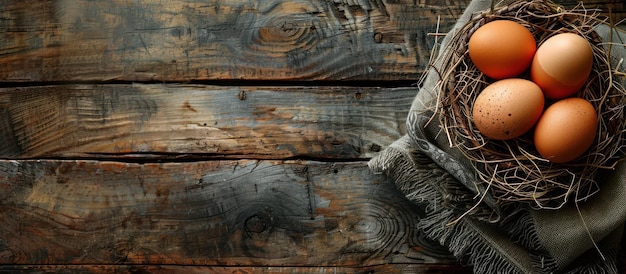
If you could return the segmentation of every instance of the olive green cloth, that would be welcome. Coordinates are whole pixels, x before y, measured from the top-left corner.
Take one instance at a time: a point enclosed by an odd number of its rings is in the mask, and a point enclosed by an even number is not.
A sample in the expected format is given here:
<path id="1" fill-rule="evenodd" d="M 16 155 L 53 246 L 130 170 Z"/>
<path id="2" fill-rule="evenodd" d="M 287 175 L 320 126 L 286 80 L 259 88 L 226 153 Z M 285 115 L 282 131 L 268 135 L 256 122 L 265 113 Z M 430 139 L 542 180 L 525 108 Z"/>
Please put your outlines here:
<path id="1" fill-rule="evenodd" d="M 488 195 L 474 183 L 477 177 L 472 166 L 457 149 L 450 147 L 437 122 L 432 122 L 432 110 L 437 98 L 438 67 L 442 65 L 436 58 L 433 68 L 429 70 L 414 100 L 407 119 L 407 135 L 396 141 L 369 162 L 371 171 L 388 175 L 406 196 L 424 210 L 426 216 L 418 221 L 418 229 L 427 237 L 440 243 L 463 263 L 471 265 L 475 273 L 617 273 L 622 269 L 620 256 L 623 227 L 626 220 L 626 161 L 621 161 L 614 170 L 601 173 L 598 178 L 601 190 L 589 200 L 576 206 L 569 204 L 557 210 L 536 210 L 525 207 L 501 207 Z M 446 50 L 446 44 L 454 32 L 477 14 L 490 8 L 492 0 L 473 0 L 450 32 L 440 43 L 438 55 Z M 600 25 L 596 30 L 607 42 L 609 37 L 621 44 L 626 43 L 626 32 Z M 613 65 L 620 64 L 619 60 L 626 56 L 626 49 L 622 45 L 614 45 L 611 52 Z M 625 71 L 626 65 L 622 64 L 618 71 Z M 624 85 L 624 78 L 618 80 Z M 511 1 L 503 1 L 502 5 Z"/>

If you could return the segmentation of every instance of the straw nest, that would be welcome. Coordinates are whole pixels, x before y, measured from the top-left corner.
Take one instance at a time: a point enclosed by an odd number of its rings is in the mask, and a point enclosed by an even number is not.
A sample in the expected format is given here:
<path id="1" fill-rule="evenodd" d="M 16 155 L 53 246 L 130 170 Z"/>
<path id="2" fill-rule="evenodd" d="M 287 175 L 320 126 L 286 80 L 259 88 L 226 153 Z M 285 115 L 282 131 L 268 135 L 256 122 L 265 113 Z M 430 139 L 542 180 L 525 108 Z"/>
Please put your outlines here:
<path id="1" fill-rule="evenodd" d="M 600 170 L 612 169 L 624 151 L 626 134 L 624 108 L 626 104 L 626 92 L 618 79 L 622 79 L 623 73 L 614 69 L 609 56 L 612 47 L 625 45 L 604 43 L 594 29 L 599 24 L 611 25 L 608 18 L 600 15 L 596 10 L 590 11 L 581 6 L 568 10 L 559 5 L 543 0 L 515 2 L 505 6 L 491 9 L 475 17 L 452 37 L 443 58 L 439 86 L 441 93 L 436 112 L 452 146 L 457 147 L 474 164 L 480 180 L 500 203 L 517 202 L 528 203 L 535 208 L 556 209 L 571 201 L 579 202 L 585 200 L 600 190 L 602 183 L 595 180 Z M 471 62 L 467 49 L 469 38 L 476 29 L 491 21 L 501 19 L 513 20 L 527 27 L 535 37 L 538 45 L 555 34 L 566 32 L 576 33 L 587 39 L 592 46 L 594 57 L 593 70 L 585 86 L 575 95 L 591 101 L 598 113 L 598 131 L 592 147 L 584 155 L 573 161 L 563 164 L 552 163 L 540 157 L 534 147 L 532 133 L 511 140 L 501 141 L 486 139 L 474 126 L 471 118 L 473 103 L 481 90 L 493 81 L 482 74 Z M 522 78 L 529 78 L 526 73 Z"/>

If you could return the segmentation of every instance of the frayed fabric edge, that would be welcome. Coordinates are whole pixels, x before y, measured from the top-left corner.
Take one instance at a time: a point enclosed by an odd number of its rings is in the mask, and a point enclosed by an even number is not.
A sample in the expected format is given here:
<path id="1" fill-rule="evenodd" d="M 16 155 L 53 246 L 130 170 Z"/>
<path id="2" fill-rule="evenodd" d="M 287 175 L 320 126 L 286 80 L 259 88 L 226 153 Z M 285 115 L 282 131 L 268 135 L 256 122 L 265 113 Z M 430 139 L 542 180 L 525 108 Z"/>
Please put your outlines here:
<path id="1" fill-rule="evenodd" d="M 476 202 L 471 195 L 463 194 L 449 194 L 462 185 L 444 169 L 440 167 L 427 156 L 414 147 L 409 136 L 404 136 L 367 163 L 373 172 L 386 175 L 392 179 L 398 189 L 411 201 L 423 209 L 425 215 L 418 221 L 418 229 L 428 238 L 438 242 L 445 247 L 462 263 L 473 267 L 476 273 L 483 273 L 495 270 L 506 273 L 527 272 L 529 265 L 521 266 L 514 262 L 515 258 L 508 258 L 507 254 L 499 252 L 487 235 L 475 228 L 475 224 L 493 226 L 495 230 L 503 232 L 510 241 L 528 251 L 531 263 L 530 270 L 535 273 L 552 273 L 558 268 L 557 264 L 549 253 L 543 249 L 534 226 L 530 209 L 523 208 L 505 209 L 507 216 L 495 224 L 488 224 L 489 207 L 484 206 L 462 218 L 463 209 Z M 601 269 L 603 268 L 590 266 L 586 269 Z"/>
<path id="2" fill-rule="evenodd" d="M 424 233 L 425 237 L 435 241 L 446 247 L 459 262 L 472 267 L 475 273 L 518 273 L 531 271 L 535 273 L 554 273 L 558 268 L 557 264 L 547 251 L 543 249 L 534 226 L 532 216 L 529 209 L 521 208 L 504 210 L 511 213 L 497 224 L 489 224 L 479 220 L 487 218 L 479 213 L 470 214 L 465 218 L 457 219 L 464 213 L 456 207 L 462 199 L 466 203 L 475 201 L 466 197 L 457 196 L 452 198 L 442 195 L 453 185 L 459 185 L 455 178 L 439 167 L 427 156 L 412 148 L 410 138 L 405 136 L 383 151 L 377 157 L 372 159 L 368 164 L 373 172 L 386 175 L 392 179 L 396 186 L 405 196 L 409 200 L 416 204 L 425 211 L 425 215 L 418 222 L 418 229 Z M 486 238 L 474 227 L 477 223 L 494 226 L 508 235 L 510 241 L 529 251 L 531 266 L 521 266 L 493 247 L 493 242 Z M 617 268 L 615 260 L 608 260 L 567 270 L 567 274 L 581 271 L 592 273 L 617 273 Z M 455 225 L 447 225 L 455 221 Z"/>
<path id="3" fill-rule="evenodd" d="M 432 160 L 416 151 L 411 152 L 410 140 L 406 135 L 384 151 L 377 157 L 371 160 L 368 164 L 373 172 L 386 175 L 394 181 L 398 189 L 411 201 L 425 209 L 426 215 L 418 221 L 418 229 L 424 233 L 427 238 L 437 241 L 444 246 L 463 264 L 473 267 L 476 273 L 519 273 L 524 271 L 501 255 L 497 250 L 493 249 L 488 241 L 467 225 L 466 220 L 460 219 L 455 225 L 447 225 L 463 214 L 452 208 L 445 207 L 444 199 L 439 191 L 427 181 L 447 182 L 454 183 L 455 179 L 444 171 L 437 173 L 440 168 L 432 168 Z M 420 165 L 423 169 L 419 169 Z"/>

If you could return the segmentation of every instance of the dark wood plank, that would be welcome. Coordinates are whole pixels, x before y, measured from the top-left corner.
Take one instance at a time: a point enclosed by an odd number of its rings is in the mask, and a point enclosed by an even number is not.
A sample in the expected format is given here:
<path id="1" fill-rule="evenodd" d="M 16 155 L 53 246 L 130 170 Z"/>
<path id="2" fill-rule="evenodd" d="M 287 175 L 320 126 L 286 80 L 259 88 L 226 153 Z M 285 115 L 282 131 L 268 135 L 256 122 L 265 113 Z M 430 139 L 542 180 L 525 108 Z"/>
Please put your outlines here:
<path id="1" fill-rule="evenodd" d="M 113 273 L 132 273 L 155 274 L 203 274 L 207 273 L 220 274 L 230 274 L 237 273 L 241 274 L 252 273 L 328 273 L 336 274 L 367 273 L 401 273 L 424 274 L 469 274 L 473 271 L 458 265 L 452 264 L 384 264 L 386 265 L 355 267 L 343 267 L 339 266 L 327 267 L 227 267 L 201 266 L 183 266 L 161 265 L 135 265 L 131 266 L 125 265 L 31 265 L 9 266 L 0 266 L 0 272 L 39 273 L 57 273 L 61 274 L 66 273 L 79 273 L 91 274 L 104 273 L 108 274 Z"/>
<path id="2" fill-rule="evenodd" d="M 450 262 L 449 257 L 432 243 L 424 240 L 414 226 L 420 216 L 420 209 L 408 202 L 396 188 L 382 177 L 370 173 L 365 162 L 333 163 L 298 161 L 255 161 L 251 160 L 148 164 L 90 161 L 0 161 L 0 242 L 0 264 L 107 265 L 111 264 L 241 266 L 266 266 L 363 267 L 387 264 L 429 264 Z"/>
<path id="3" fill-rule="evenodd" d="M 405 133 L 404 121 L 415 93 L 416 88 L 288 87 L 233 87 L 143 84 L 128 85 L 65 85 L 0 89 L 0 157 L 8 158 L 59 157 L 154 157 L 161 158 L 174 157 L 251 158 L 280 159 L 298 157 L 355 159 L 370 157 Z"/>
<path id="4" fill-rule="evenodd" d="M 242 1 L 226 0 L 129 1 L 123 0 L 8 0 L 0 3 L 0 80 L 6 82 L 113 80 L 146 81 L 157 80 L 178 81 L 223 79 L 278 80 L 314 79 L 319 80 L 415 80 L 426 65 L 433 41 L 427 34 L 436 31 L 437 23 L 443 32 L 452 25 L 469 0 L 447 1 L 445 5 L 408 0 L 390 1 L 324 1 L 308 0 Z"/>

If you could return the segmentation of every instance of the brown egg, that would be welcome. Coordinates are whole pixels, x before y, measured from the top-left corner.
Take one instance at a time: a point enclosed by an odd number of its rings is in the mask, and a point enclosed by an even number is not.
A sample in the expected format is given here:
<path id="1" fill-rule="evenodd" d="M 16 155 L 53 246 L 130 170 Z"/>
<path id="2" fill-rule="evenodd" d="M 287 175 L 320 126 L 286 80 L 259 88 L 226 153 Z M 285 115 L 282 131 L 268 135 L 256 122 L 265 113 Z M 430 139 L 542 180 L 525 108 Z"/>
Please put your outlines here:
<path id="1" fill-rule="evenodd" d="M 530 31 L 522 25 L 516 22 L 508 20 L 497 20 L 488 23 L 477 29 L 472 35 L 468 43 L 468 49 L 470 58 L 476 67 L 486 75 L 494 79 L 503 79 L 517 76 L 526 70 L 530 65 L 536 50 L 536 41 Z"/>
<path id="2" fill-rule="evenodd" d="M 555 163 L 562 163 L 572 161 L 585 153 L 592 144 L 595 138 L 597 129 L 597 116 L 596 111 L 590 102 L 581 98 L 573 97 L 560 100 L 556 102 L 547 108 L 537 123 L 534 134 L 534 142 L 537 150 L 541 156 Z"/>
<path id="3" fill-rule="evenodd" d="M 520 136 L 532 128 L 541 115 L 544 105 L 544 97 L 540 88 L 534 83 L 528 80 L 516 78 L 509 78 L 494 82 L 485 88 L 477 97 L 474 103 L 472 113 L 474 123 L 479 131 L 485 136 L 492 139 L 501 140 L 511 139 Z"/>
<path id="4" fill-rule="evenodd" d="M 586 83 L 592 69 L 593 61 L 593 51 L 587 40 L 578 35 L 570 33 L 563 33 L 554 36 L 548 39 L 538 47 L 531 66 L 531 77 L 534 82 L 541 87 L 547 97 L 553 99 L 560 99 L 572 96 Z"/>

